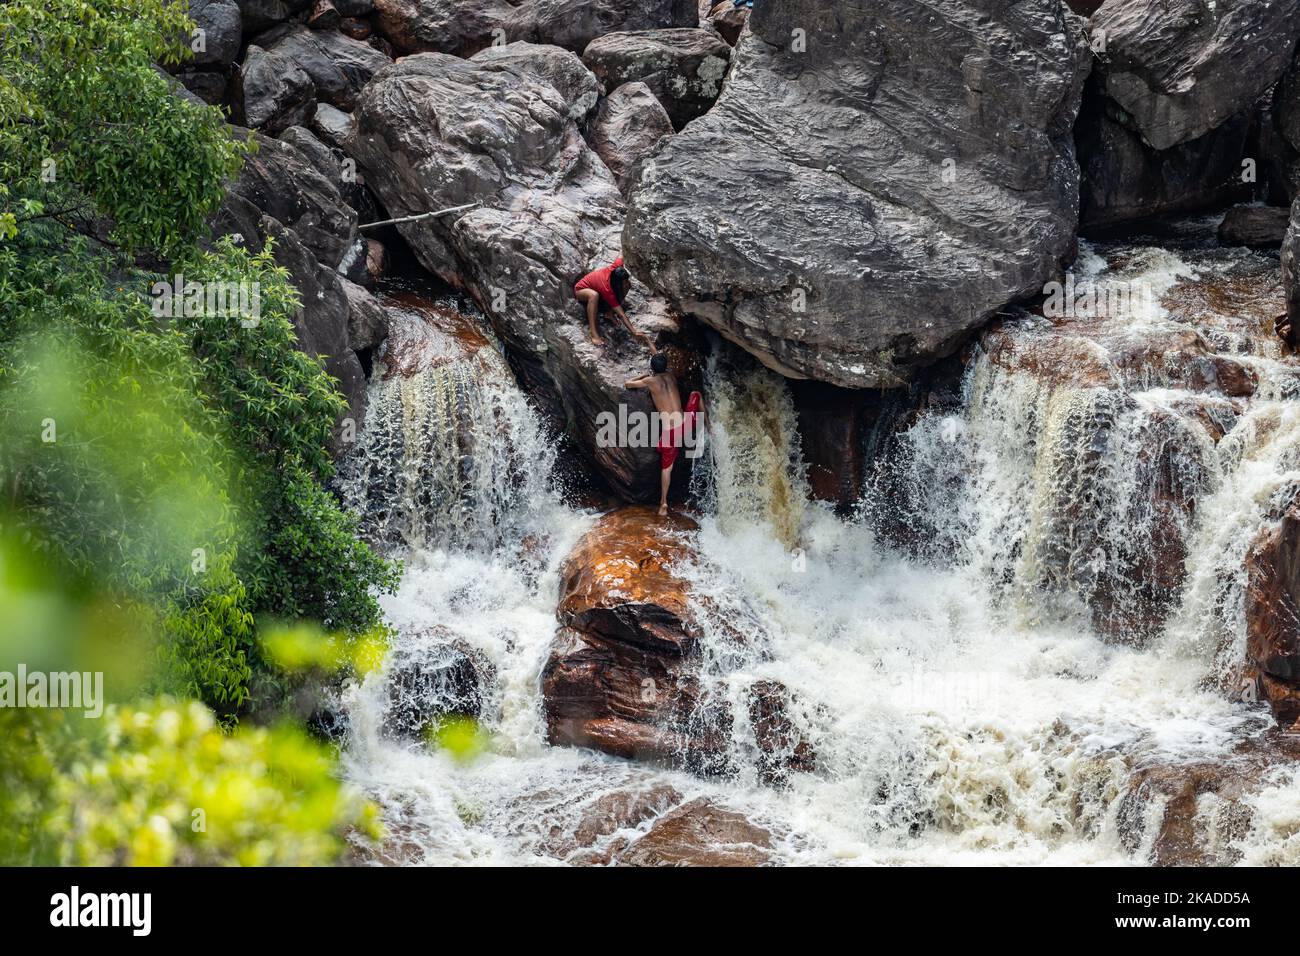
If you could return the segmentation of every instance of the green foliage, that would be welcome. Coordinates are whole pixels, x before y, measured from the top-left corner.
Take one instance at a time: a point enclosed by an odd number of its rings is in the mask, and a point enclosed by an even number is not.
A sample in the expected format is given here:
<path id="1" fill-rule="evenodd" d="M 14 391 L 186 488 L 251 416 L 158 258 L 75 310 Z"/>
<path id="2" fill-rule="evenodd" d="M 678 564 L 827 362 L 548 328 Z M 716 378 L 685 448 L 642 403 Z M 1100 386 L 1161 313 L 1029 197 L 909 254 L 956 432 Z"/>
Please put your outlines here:
<path id="1" fill-rule="evenodd" d="M 0 667 L 103 672 L 113 716 L 101 722 L 58 711 L 0 709 L 0 863 L 319 863 L 339 857 L 341 827 L 370 826 L 368 815 L 332 780 L 330 757 L 295 731 L 241 728 L 230 737 L 217 728 L 244 714 L 275 714 L 273 695 L 303 686 L 296 666 L 311 659 L 314 673 L 373 664 L 382 630 L 374 591 L 394 587 L 398 572 L 357 539 L 355 522 L 328 492 L 330 431 L 345 405 L 319 361 L 299 352 L 291 321 L 299 296 L 267 250 L 252 254 L 225 241 L 204 252 L 195 242 L 248 144 L 233 140 L 218 111 L 177 98 L 155 64 L 180 58 L 190 26 L 179 0 L 0 0 L 0 656 Z M 149 292 L 178 272 L 188 281 L 241 283 L 258 290 L 258 322 L 212 310 L 155 313 Z M 337 649 L 286 651 L 285 631 L 319 636 Z M 207 831 L 191 829 L 193 809 L 205 810 Z M 138 706 L 141 693 L 171 696 Z M 262 618 L 288 621 L 261 632 Z"/>
<path id="2" fill-rule="evenodd" d="M 359 540 L 356 519 L 340 509 L 323 485 L 333 468 L 328 448 L 333 424 L 346 406 L 317 361 L 298 351 L 290 316 L 296 305 L 296 294 L 266 249 L 254 256 L 223 239 L 216 251 L 191 257 L 185 274 L 228 283 L 258 282 L 261 312 L 256 325 L 243 326 L 226 318 L 204 314 L 176 319 L 176 326 L 185 331 L 203 379 L 203 389 L 225 413 L 246 464 L 239 481 L 262 505 L 254 515 L 257 546 L 247 552 L 248 558 L 242 565 L 258 612 L 284 618 L 309 617 L 331 629 L 364 632 L 378 623 L 379 609 L 371 590 L 393 590 L 400 574 Z"/>
<path id="3" fill-rule="evenodd" d="M 345 850 L 348 830 L 378 837 L 375 807 L 352 794 L 333 777 L 330 753 L 295 728 L 242 728 L 229 736 L 221 731 L 206 707 L 160 698 L 137 706 L 112 706 L 102 720 L 77 719 L 59 711 L 0 712 L 0 863 L 52 865 L 318 865 L 338 862 Z"/>
<path id="4" fill-rule="evenodd" d="M 221 201 L 223 180 L 235 171 L 246 145 L 231 138 L 219 111 L 198 106 L 171 94 L 169 80 L 154 67 L 157 62 L 177 62 L 188 52 L 184 42 L 192 25 L 180 0 L 23 0 L 0 4 L 0 180 L 8 189 L 0 193 L 0 239 L 13 235 L 21 224 L 45 217 L 68 219 L 90 215 L 106 217 L 112 224 L 112 238 L 128 249 L 153 250 L 167 256 L 183 250 L 197 237 L 207 215 Z"/>

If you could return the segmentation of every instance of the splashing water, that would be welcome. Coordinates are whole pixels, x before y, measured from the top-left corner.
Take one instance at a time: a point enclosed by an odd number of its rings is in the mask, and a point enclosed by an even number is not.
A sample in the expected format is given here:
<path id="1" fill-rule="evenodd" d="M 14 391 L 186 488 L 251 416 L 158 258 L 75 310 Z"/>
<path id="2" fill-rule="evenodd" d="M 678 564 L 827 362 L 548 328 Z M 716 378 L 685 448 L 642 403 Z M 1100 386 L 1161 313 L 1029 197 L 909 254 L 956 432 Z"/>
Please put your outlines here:
<path id="1" fill-rule="evenodd" d="M 436 546 L 493 547 L 522 536 L 518 518 L 538 501 L 547 500 L 547 482 L 555 455 L 493 342 L 455 311 L 406 296 L 389 302 L 390 333 L 380 358 L 385 364 L 369 386 L 367 423 L 355 448 L 342 464 L 340 485 L 347 503 L 362 517 L 362 533 L 376 544 L 417 550 Z"/>
<path id="2" fill-rule="evenodd" d="M 1131 808 L 1124 795 L 1134 767 L 1218 760 L 1268 723 L 1260 708 L 1235 701 L 1223 689 L 1243 655 L 1243 552 L 1300 481 L 1300 411 L 1287 401 L 1297 370 L 1257 328 L 1267 317 L 1275 270 L 1254 253 L 1086 247 L 1080 272 L 1154 285 L 1158 306 L 1120 323 L 1094 314 L 1076 320 L 1069 348 L 1089 361 L 1031 365 L 1039 340 L 1062 341 L 1047 323 L 1029 318 L 989 339 L 967 370 L 960 407 L 927 409 L 884 449 L 856 522 L 807 501 L 792 406 L 780 377 L 714 352 L 705 379 L 712 434 L 693 487 L 702 506 L 695 562 L 676 571 L 690 581 L 701 616 L 704 679 L 734 706 L 731 779 L 708 779 L 546 744 L 538 678 L 554 637 L 559 565 L 593 517 L 560 505 L 546 485 L 547 439 L 509 384 L 495 407 L 510 408 L 510 442 L 496 442 L 496 474 L 530 473 L 530 482 L 481 483 L 451 467 L 462 447 L 445 441 L 452 401 L 437 397 L 438 413 L 417 415 L 421 441 L 407 440 L 410 401 L 371 401 L 366 433 L 400 435 L 401 441 L 369 438 L 367 456 L 392 462 L 353 477 L 363 507 L 387 507 L 397 540 L 411 549 L 402 590 L 383 605 L 402 642 L 435 623 L 449 627 L 496 666 L 497 677 L 483 721 L 493 745 L 474 762 L 383 736 L 385 674 L 348 690 L 352 732 L 343 758 L 349 778 L 381 802 L 392 838 L 383 858 L 395 862 L 553 863 L 582 860 L 646 831 L 653 813 L 621 830 L 580 837 L 589 811 L 615 796 L 649 793 L 658 810 L 702 795 L 771 831 L 777 863 L 1145 862 L 1159 827 L 1160 801 Z M 1294 863 L 1300 839 L 1300 801 L 1294 768 L 1274 767 L 1251 795 L 1234 803 L 1208 793 L 1197 803 L 1198 832 L 1215 860 Z M 791 693 L 790 718 L 817 754 L 817 769 L 776 788 L 760 785 L 753 731 L 739 703 L 758 680 L 780 681 Z M 1255 373 L 1259 385 L 1249 397 L 1192 388 L 1172 349 L 1135 361 L 1131 345 L 1177 339 L 1195 367 L 1226 354 Z M 420 469 L 440 476 L 438 501 L 465 501 L 474 518 L 393 501 L 424 493 Z M 531 539 L 532 549 L 484 549 L 479 538 Z M 738 626 L 753 638 L 740 647 L 730 636 Z"/>

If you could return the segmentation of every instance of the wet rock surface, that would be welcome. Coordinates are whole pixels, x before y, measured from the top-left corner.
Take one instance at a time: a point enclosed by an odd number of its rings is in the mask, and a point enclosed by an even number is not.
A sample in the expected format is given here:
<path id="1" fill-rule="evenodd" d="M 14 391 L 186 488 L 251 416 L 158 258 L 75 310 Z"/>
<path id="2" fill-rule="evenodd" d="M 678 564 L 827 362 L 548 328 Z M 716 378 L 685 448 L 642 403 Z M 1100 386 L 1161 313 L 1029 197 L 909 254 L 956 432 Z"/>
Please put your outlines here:
<path id="1" fill-rule="evenodd" d="M 389 705 L 385 717 L 385 732 L 396 737 L 416 740 L 447 717 L 480 718 L 491 700 L 495 669 L 485 657 L 445 628 L 433 628 L 402 644 L 403 650 L 389 661 L 387 679 Z"/>
<path id="2" fill-rule="evenodd" d="M 1197 138 L 1163 150 L 1155 150 L 1142 140 L 1141 135 L 1123 122 L 1123 114 L 1097 90 L 1097 84 L 1091 79 L 1075 133 L 1081 170 L 1081 225 L 1085 232 L 1123 227 L 1154 217 L 1190 213 L 1249 198 L 1250 185 L 1242 180 L 1242 157 L 1247 147 L 1252 122 L 1249 113 L 1238 114 Z"/>
<path id="3" fill-rule="evenodd" d="M 583 52 L 583 61 L 609 93 L 627 83 L 642 82 L 659 99 L 677 129 L 708 111 L 720 93 L 731 53 L 730 47 L 714 31 L 700 28 L 673 29 L 607 34 L 592 41 Z"/>
<path id="4" fill-rule="evenodd" d="M 496 68 L 519 71 L 547 82 L 562 96 L 568 108 L 568 116 L 581 124 L 596 106 L 600 93 L 600 83 L 575 53 L 558 46 L 517 41 L 512 43 L 488 47 L 471 58 L 476 62 Z"/>
<path id="5" fill-rule="evenodd" d="M 644 83 L 632 82 L 620 86 L 601 101 L 588 131 L 589 142 L 616 178 L 620 191 L 627 196 L 635 182 L 640 163 L 656 151 L 663 137 L 673 134 L 672 123 L 662 104 Z"/>
<path id="6" fill-rule="evenodd" d="M 1245 608 L 1247 642 L 1246 653 L 1248 665 L 1260 673 L 1259 697 L 1268 701 L 1280 723 L 1287 725 L 1300 721 L 1300 505 L 1293 504 L 1273 526 L 1262 529 L 1245 557 L 1248 579 Z"/>
<path id="7" fill-rule="evenodd" d="M 1284 240 L 1289 222 L 1289 211 L 1285 208 L 1261 206 L 1239 206 L 1231 209 L 1226 213 L 1217 233 L 1220 243 L 1226 245 L 1238 245 L 1256 248 L 1279 248 Z"/>
<path id="8" fill-rule="evenodd" d="M 706 774 L 731 772 L 730 741 L 735 716 L 726 700 L 714 694 L 701 672 L 699 602 L 683 572 L 694 559 L 695 521 L 679 514 L 660 518 L 652 508 L 630 507 L 607 514 L 579 541 L 561 568 L 561 594 L 556 614 L 561 624 L 542 678 L 550 743 L 592 747 L 622 757 L 685 767 Z M 768 782 L 781 783 L 791 771 L 813 770 L 816 758 L 787 716 L 788 697 L 785 688 L 774 682 L 760 682 L 750 689 L 747 707 L 757 747 L 763 755 L 762 775 Z"/>
<path id="9" fill-rule="evenodd" d="M 646 834 L 626 848 L 613 854 L 612 863 L 628 866 L 673 866 L 748 867 L 764 865 L 771 860 L 772 835 L 740 814 L 718 806 L 705 799 L 697 799 L 658 818 Z"/>
<path id="10" fill-rule="evenodd" d="M 1248 108 L 1280 78 L 1289 65 L 1300 34 L 1300 9 L 1293 0 L 1218 0 L 1213 5 L 1196 0 L 1108 0 L 1092 15 L 1088 25 L 1097 42 L 1098 74 L 1107 96 L 1122 108 L 1147 144 L 1160 151 L 1197 139 Z"/>
<path id="11" fill-rule="evenodd" d="M 856 8 L 807 0 L 756 7 L 733 58 L 733 68 L 715 107 L 668 142 L 643 173 L 631 200 L 623 241 L 632 269 L 658 290 L 782 373 L 852 387 L 899 386 L 918 368 L 949 354 L 1004 304 L 1037 291 L 1074 252 L 1078 179 L 1071 132 L 1090 58 L 1077 24 L 1055 2 L 1024 3 L 1014 19 L 987 21 L 972 3 L 942 2 L 922 22 L 903 1 Z M 896 69 L 893 51 L 907 51 L 908 70 Z M 805 38 L 792 45 L 796 28 Z"/>
<path id="12" fill-rule="evenodd" d="M 1148 862 L 1160 866 L 1229 866 L 1240 862 L 1242 852 L 1237 844 L 1249 831 L 1254 820 L 1248 798 L 1276 780 L 1269 771 L 1284 770 L 1300 761 L 1300 737 L 1275 734 L 1241 744 L 1234 752 L 1221 760 L 1177 763 L 1151 763 L 1136 767 L 1119 802 L 1117 820 L 1121 842 L 1133 853 L 1145 848 Z"/>
<path id="13" fill-rule="evenodd" d="M 584 316 L 571 288 L 585 272 L 615 260 L 624 203 L 611 173 L 581 137 L 565 101 L 549 82 L 437 53 L 409 57 L 380 73 L 362 94 L 356 113 L 357 127 L 348 147 L 374 190 L 394 217 L 478 202 L 477 208 L 399 227 L 422 264 L 440 278 L 468 292 L 490 318 L 520 380 L 551 422 L 570 436 L 614 490 L 627 500 L 646 500 L 657 494 L 658 458 L 653 448 L 600 441 L 601 415 L 627 410 L 650 413 L 650 399 L 644 391 L 628 392 L 623 383 L 646 370 L 650 354 L 644 345 L 602 319 L 603 348 L 589 342 Z M 634 269 L 634 286 L 626 308 L 641 330 L 664 341 L 681 327 L 662 300 L 647 296 Z"/>

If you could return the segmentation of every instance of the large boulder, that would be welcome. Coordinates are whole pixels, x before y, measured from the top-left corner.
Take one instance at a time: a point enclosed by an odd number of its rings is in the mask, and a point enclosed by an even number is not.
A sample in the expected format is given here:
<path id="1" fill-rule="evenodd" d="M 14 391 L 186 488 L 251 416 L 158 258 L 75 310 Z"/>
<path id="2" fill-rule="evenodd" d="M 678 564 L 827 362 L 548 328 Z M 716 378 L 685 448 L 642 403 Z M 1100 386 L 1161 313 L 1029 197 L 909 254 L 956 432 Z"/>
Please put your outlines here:
<path id="1" fill-rule="evenodd" d="M 982 3 L 940 0 L 919 16 L 912 0 L 846 6 L 822 0 L 757 5 L 734 56 L 727 84 L 715 107 L 672 139 L 642 171 L 627 217 L 623 243 L 632 269 L 664 294 L 781 373 L 853 387 L 898 387 L 920 368 L 946 355 L 1006 303 L 1041 290 L 1076 249 L 1078 172 L 1071 133 L 1090 56 L 1075 18 L 1053 0 L 1033 0 L 991 17 Z"/>
<path id="2" fill-rule="evenodd" d="M 330 268 L 336 267 L 357 236 L 357 212 L 347 204 L 333 181 L 322 173 L 310 157 L 287 139 L 275 139 L 255 133 L 256 150 L 246 158 L 240 172 L 237 192 L 264 212 L 292 230 L 318 261 Z M 291 134 L 291 138 L 303 141 L 302 136 Z"/>
<path id="3" fill-rule="evenodd" d="M 579 54 L 592 39 L 612 31 L 698 25 L 695 0 L 374 0 L 375 23 L 380 33 L 401 53 L 438 52 L 469 56 L 493 44 L 521 41 L 558 45 Z"/>
<path id="4" fill-rule="evenodd" d="M 590 747 L 622 757 L 670 764 L 709 774 L 736 771 L 731 739 L 736 713 L 701 675 L 702 598 L 694 594 L 684 569 L 695 561 L 695 522 L 683 516 L 660 517 L 649 507 L 629 507 L 605 515 L 576 545 L 561 568 L 561 593 L 556 615 L 561 624 L 541 679 L 549 740 L 552 744 Z M 790 772 L 813 770 L 815 757 L 788 715 L 789 697 L 783 685 L 763 680 L 750 687 L 746 714 L 759 750 L 757 775 L 767 783 L 781 783 Z M 733 639 L 742 642 L 758 636 L 737 634 Z"/>
<path id="5" fill-rule="evenodd" d="M 626 848 L 618 850 L 611 855 L 611 862 L 626 866 L 653 866 L 754 867 L 770 863 L 773 853 L 772 834 L 737 812 L 718 806 L 704 798 L 698 798 L 659 817 L 646 833 Z"/>
<path id="6" fill-rule="evenodd" d="M 484 655 L 443 627 L 436 626 L 415 634 L 405 635 L 385 665 L 388 699 L 383 718 L 385 733 L 398 738 L 419 739 L 445 719 L 457 717 L 475 719 L 482 717 L 490 700 L 497 669 Z"/>
<path id="7" fill-rule="evenodd" d="M 558 46 L 517 41 L 507 44 L 490 46 L 471 57 L 475 61 L 493 68 L 519 71 L 549 83 L 563 98 L 568 107 L 568 116 L 581 124 L 596 106 L 601 90 L 599 81 L 574 53 Z"/>
<path id="8" fill-rule="evenodd" d="M 1290 321 L 1294 339 L 1295 332 L 1300 332 L 1300 195 L 1296 199 L 1291 208 L 1289 224 L 1283 240 L 1280 259 L 1285 298 L 1285 311 Z"/>
<path id="9" fill-rule="evenodd" d="M 311 29 L 301 24 L 293 24 L 260 36 L 257 41 L 271 53 L 299 67 L 311 79 L 316 98 L 344 110 L 351 109 L 360 90 L 376 72 L 391 63 L 388 57 L 368 44 L 354 40 L 336 31 Z"/>
<path id="10" fill-rule="evenodd" d="M 1199 137 L 1164 150 L 1153 149 L 1127 124 L 1121 110 L 1101 93 L 1097 82 L 1090 80 L 1075 134 L 1081 171 L 1080 208 L 1081 226 L 1086 230 L 1101 230 L 1153 217 L 1190 213 L 1248 198 L 1252 187 L 1241 164 L 1251 130 L 1251 116 L 1248 112 L 1237 115 Z"/>
<path id="11" fill-rule="evenodd" d="M 611 173 L 582 139 L 563 97 L 551 84 L 527 75 L 441 54 L 411 55 L 377 75 L 360 97 L 349 151 L 365 172 L 367 182 L 393 216 L 413 215 L 478 202 L 477 208 L 398 227 L 423 265 L 442 279 L 467 291 L 488 315 L 520 379 L 555 426 L 565 428 L 617 493 L 632 500 L 657 494 L 658 456 L 651 447 L 601 439 L 602 413 L 651 411 L 648 394 L 624 389 L 625 381 L 646 369 L 648 351 L 624 332 L 611 333 L 602 349 L 591 344 L 571 286 L 581 275 L 616 258 L 624 203 Z M 673 333 L 679 327 L 664 305 L 634 289 L 627 308 L 633 320 L 649 334 Z"/>
<path id="12" fill-rule="evenodd" d="M 697 0 L 535 0 L 519 23 L 526 29 L 530 29 L 534 35 L 520 38 L 555 44 L 580 53 L 596 38 L 615 31 L 631 31 L 675 27 L 694 27 L 699 24 Z"/>
<path id="13" fill-rule="evenodd" d="M 608 515 L 576 545 L 561 571 L 561 596 L 556 614 L 562 625 L 541 678 L 550 743 L 591 747 L 626 758 L 682 764 L 705 772 L 725 769 L 731 720 L 725 711 L 703 704 L 698 676 L 698 630 L 689 609 L 689 584 L 673 570 L 693 558 L 690 536 L 697 528 L 692 520 L 678 516 L 661 519 L 649 508 L 626 508 Z"/>
<path id="14" fill-rule="evenodd" d="M 645 84 L 662 103 L 677 129 L 708 111 L 720 94 L 731 51 L 727 43 L 714 31 L 701 28 L 676 28 L 650 31 L 611 33 L 593 40 L 583 53 L 583 61 L 603 84 L 606 91 L 613 91 L 626 83 L 639 81 Z"/>
<path id="15" fill-rule="evenodd" d="M 469 55 L 503 38 L 519 39 L 509 27 L 513 25 L 519 3 L 509 0 L 374 0 L 374 20 L 377 31 L 390 42 L 397 51 L 405 54 L 430 51 Z"/>
<path id="16" fill-rule="evenodd" d="M 291 126 L 304 124 L 314 115 L 316 104 L 316 88 L 309 74 L 290 57 L 251 44 L 238 71 L 233 96 L 234 118 L 240 125 L 262 130 L 271 136 Z"/>
<path id="17" fill-rule="evenodd" d="M 312 0 L 237 0 L 242 16 L 243 31 L 247 34 L 255 34 L 288 20 L 294 15 L 310 6 Z"/>
<path id="18" fill-rule="evenodd" d="M 626 197 L 630 192 L 640 162 L 656 150 L 662 138 L 673 133 L 672 123 L 662 104 L 644 83 L 632 82 L 620 86 L 601 101 L 588 130 L 589 142 L 614 175 L 621 191 Z"/>
<path id="19" fill-rule="evenodd" d="M 1255 248 L 1278 248 L 1284 240 L 1289 223 L 1289 211 L 1285 208 L 1269 206 L 1237 206 L 1228 210 L 1217 231 L 1218 241 L 1224 245 L 1237 245 Z"/>
<path id="20" fill-rule="evenodd" d="M 227 69 L 238 56 L 241 42 L 241 12 L 234 0 L 190 0 L 188 14 L 195 24 L 195 29 L 201 32 L 198 37 L 193 37 L 189 45 L 194 57 L 188 62 L 190 66 Z M 201 36 L 202 43 L 195 42 Z"/>
<path id="21" fill-rule="evenodd" d="M 1148 144 L 1160 151 L 1197 139 L 1248 108 L 1280 78 L 1289 65 L 1300 36 L 1300 2 L 1290 0 L 1108 0 L 1091 16 L 1090 27 L 1098 60 L 1098 73 L 1107 96 L 1121 106 Z"/>
<path id="22" fill-rule="evenodd" d="M 1290 724 L 1300 719 L 1300 505 L 1294 505 L 1276 522 L 1260 531 L 1246 558 L 1248 580 L 1245 609 L 1247 633 L 1246 653 L 1248 665 L 1259 673 L 1261 696 L 1269 702 L 1280 721 Z"/>
<path id="23" fill-rule="evenodd" d="M 360 426 L 365 410 L 365 374 L 349 340 L 349 322 L 352 308 L 335 266 L 356 233 L 356 214 L 343 200 L 331 182 L 319 173 L 309 158 L 290 143 L 254 134 L 257 150 L 245 160 L 239 176 L 230 184 L 226 198 L 210 220 L 211 236 L 235 235 L 249 250 L 260 251 L 270 240 L 276 264 L 285 268 L 300 297 L 300 306 L 292 319 L 301 350 L 323 360 L 327 372 L 334 377 L 349 406 L 339 417 Z M 340 443 L 334 451 L 345 451 Z"/>
<path id="24" fill-rule="evenodd" d="M 1273 92 L 1270 107 L 1263 119 L 1263 125 L 1267 125 L 1275 144 L 1272 157 L 1272 169 L 1268 170 L 1276 184 L 1277 200 L 1293 201 L 1300 192 L 1300 60 L 1294 62 Z"/>

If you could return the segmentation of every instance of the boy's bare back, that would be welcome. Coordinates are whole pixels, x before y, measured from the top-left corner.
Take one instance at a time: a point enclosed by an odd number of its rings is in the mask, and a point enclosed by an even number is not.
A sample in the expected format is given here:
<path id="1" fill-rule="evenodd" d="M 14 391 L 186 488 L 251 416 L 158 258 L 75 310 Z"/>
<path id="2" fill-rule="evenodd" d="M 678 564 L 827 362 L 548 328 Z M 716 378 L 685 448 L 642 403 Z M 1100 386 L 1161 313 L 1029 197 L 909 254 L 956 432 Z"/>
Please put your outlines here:
<path id="1" fill-rule="evenodd" d="M 677 380 L 671 372 L 664 372 L 651 375 L 646 386 L 651 394 L 656 410 L 662 414 L 680 413 L 682 409 L 681 400 Z"/>

